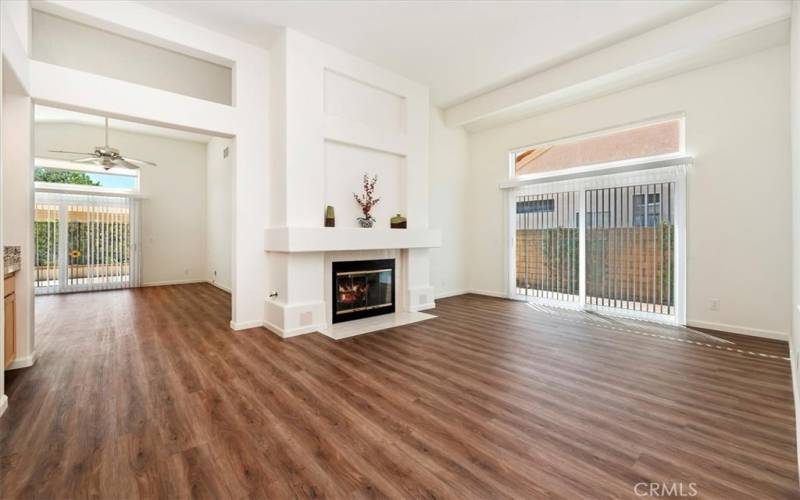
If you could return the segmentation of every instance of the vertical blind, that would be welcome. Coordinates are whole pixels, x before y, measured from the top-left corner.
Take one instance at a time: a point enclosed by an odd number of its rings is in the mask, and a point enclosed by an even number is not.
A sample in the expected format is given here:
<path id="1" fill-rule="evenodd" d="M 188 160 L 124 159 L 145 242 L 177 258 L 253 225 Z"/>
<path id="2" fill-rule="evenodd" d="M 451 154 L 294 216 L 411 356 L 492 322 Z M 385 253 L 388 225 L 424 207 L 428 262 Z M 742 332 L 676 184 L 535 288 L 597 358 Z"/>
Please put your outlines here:
<path id="1" fill-rule="evenodd" d="M 523 193 L 518 196 L 515 203 L 516 231 L 516 285 L 518 294 L 541 298 L 566 301 L 577 301 L 579 296 L 579 191 L 574 191 L 541 194 Z"/>
<path id="2" fill-rule="evenodd" d="M 35 289 L 38 294 L 111 289 L 138 286 L 140 281 L 139 236 L 139 218 L 138 201 L 130 197 L 60 193 L 37 192 L 35 203 Z"/>
<path id="3" fill-rule="evenodd" d="M 670 315 L 674 313 L 674 209 L 674 182 L 648 184 L 585 190 L 586 222 L 586 305 Z"/>

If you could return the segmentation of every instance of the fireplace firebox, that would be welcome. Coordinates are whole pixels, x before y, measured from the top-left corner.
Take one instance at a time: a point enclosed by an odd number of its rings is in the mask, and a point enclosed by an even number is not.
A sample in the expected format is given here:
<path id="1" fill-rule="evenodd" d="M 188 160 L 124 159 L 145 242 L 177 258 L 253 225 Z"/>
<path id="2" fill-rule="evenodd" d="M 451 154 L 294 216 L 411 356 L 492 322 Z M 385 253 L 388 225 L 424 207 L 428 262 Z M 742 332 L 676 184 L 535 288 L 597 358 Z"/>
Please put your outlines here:
<path id="1" fill-rule="evenodd" d="M 332 262 L 332 299 L 333 309 L 332 322 L 336 323 L 395 312 L 395 259 L 390 259 L 337 262 Z"/>

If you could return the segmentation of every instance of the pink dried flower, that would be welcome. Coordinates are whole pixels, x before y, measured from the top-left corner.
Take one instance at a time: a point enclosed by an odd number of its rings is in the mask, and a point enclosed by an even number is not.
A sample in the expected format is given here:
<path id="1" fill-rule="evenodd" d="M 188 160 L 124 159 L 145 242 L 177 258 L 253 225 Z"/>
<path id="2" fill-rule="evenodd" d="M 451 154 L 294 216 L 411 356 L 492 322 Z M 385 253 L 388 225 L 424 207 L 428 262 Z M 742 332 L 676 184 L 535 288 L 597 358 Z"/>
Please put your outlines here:
<path id="1" fill-rule="evenodd" d="M 364 173 L 363 180 L 363 194 L 360 195 L 353 193 L 354 198 L 361 208 L 364 215 L 369 216 L 371 210 L 380 200 L 380 198 L 373 198 L 375 186 L 377 179 L 377 175 L 374 175 L 371 179 L 367 173 Z"/>

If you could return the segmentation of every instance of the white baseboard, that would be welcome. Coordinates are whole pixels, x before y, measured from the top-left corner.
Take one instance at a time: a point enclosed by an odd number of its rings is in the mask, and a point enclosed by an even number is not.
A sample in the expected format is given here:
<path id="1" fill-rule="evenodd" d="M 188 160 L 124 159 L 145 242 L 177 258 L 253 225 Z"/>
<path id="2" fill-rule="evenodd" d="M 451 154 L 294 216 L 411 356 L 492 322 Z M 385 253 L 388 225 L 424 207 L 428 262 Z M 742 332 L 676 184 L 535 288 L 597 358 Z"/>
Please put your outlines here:
<path id="1" fill-rule="evenodd" d="M 8 400 L 7 395 L 3 394 L 1 395 L 0 396 L 0 417 L 3 417 L 2 416 L 7 409 L 8 407 Z"/>
<path id="2" fill-rule="evenodd" d="M 444 292 L 437 294 L 435 298 L 439 299 L 462 295 L 467 294 L 474 294 L 487 296 L 501 298 L 506 298 L 506 294 L 501 292 L 483 290 L 473 289 L 462 289 L 464 290 L 459 290 Z"/>
<path id="3" fill-rule="evenodd" d="M 502 292 L 491 291 L 474 289 L 470 289 L 469 291 L 465 292 L 466 293 L 476 294 L 481 295 L 500 298 L 506 298 L 506 294 Z"/>
<path id="4" fill-rule="evenodd" d="M 753 328 L 727 324 L 695 320 L 687 320 L 687 326 L 692 327 L 706 328 L 726 332 L 751 336 L 776 340 L 789 341 L 789 334 L 785 332 Z"/>
<path id="5" fill-rule="evenodd" d="M 466 290 L 459 290 L 443 292 L 439 293 L 435 295 L 435 299 L 439 299 L 451 297 L 465 294 L 470 293 L 470 291 L 465 289 Z"/>
<path id="6" fill-rule="evenodd" d="M 142 283 L 139 287 L 147 287 L 162 286 L 177 285 L 188 284 L 205 283 L 207 280 L 199 279 L 188 279 L 186 280 L 173 280 L 154 282 Z"/>
<path id="7" fill-rule="evenodd" d="M 35 352 L 28 356 L 16 358 L 6 369 L 7 371 L 12 370 L 30 367 L 35 364 L 36 356 Z"/>
<path id="8" fill-rule="evenodd" d="M 409 308 L 409 311 L 414 312 L 422 311 L 424 310 L 435 309 L 436 306 L 434 301 L 429 303 L 423 304 L 419 304 L 415 306 Z"/>
<path id="9" fill-rule="evenodd" d="M 230 328 L 233 330 L 242 330 L 264 326 L 264 322 L 261 320 L 253 320 L 249 321 L 245 321 L 239 322 L 230 321 Z"/>
<path id="10" fill-rule="evenodd" d="M 231 289 L 229 288 L 209 280 L 205 282 L 213 286 L 230 294 L 231 293 Z"/>
<path id="11" fill-rule="evenodd" d="M 440 293 L 435 296 L 436 299 L 440 299 L 445 298 L 467 294 L 474 294 L 487 296 L 501 298 L 506 298 L 506 294 L 501 292 L 483 290 L 473 289 L 465 289 L 463 290 L 459 290 L 444 292 Z"/>
<path id="12" fill-rule="evenodd" d="M 262 326 L 276 335 L 284 339 L 292 337 L 320 331 L 325 329 L 325 325 L 311 325 L 287 330 L 279 327 L 265 320 L 262 325 Z"/>

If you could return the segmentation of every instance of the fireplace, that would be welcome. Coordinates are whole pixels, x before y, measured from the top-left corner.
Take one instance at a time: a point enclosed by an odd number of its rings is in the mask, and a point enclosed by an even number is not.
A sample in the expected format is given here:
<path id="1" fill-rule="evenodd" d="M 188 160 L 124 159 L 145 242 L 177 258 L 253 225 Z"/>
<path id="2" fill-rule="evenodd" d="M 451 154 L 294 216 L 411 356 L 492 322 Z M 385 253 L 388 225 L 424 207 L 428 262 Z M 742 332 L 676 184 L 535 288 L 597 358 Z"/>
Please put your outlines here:
<path id="1" fill-rule="evenodd" d="M 395 259 L 391 259 L 332 262 L 332 301 L 333 307 L 332 322 L 335 323 L 395 312 Z"/>

